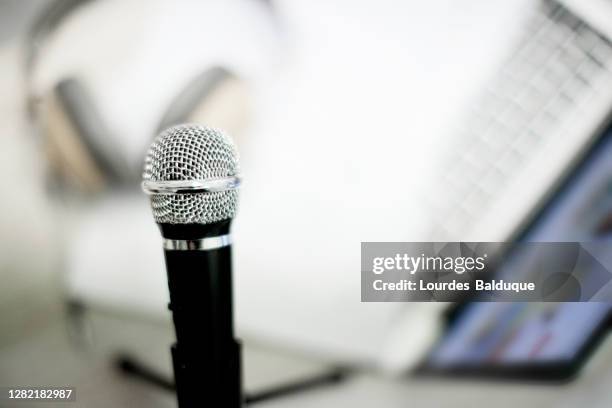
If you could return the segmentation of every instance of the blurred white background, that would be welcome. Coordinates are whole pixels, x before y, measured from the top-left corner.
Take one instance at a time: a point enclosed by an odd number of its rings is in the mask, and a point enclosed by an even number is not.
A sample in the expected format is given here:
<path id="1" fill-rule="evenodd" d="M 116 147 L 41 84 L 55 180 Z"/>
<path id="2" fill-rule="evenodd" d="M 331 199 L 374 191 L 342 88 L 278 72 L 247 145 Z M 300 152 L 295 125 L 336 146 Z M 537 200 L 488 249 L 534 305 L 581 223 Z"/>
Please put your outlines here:
<path id="1" fill-rule="evenodd" d="M 55 33 L 35 77 L 36 86 L 44 89 L 66 74 L 84 79 L 115 139 L 135 169 L 171 94 L 208 59 L 224 61 L 252 81 L 254 114 L 251 126 L 238 139 L 246 181 L 235 226 L 237 259 L 236 278 L 239 329 L 264 337 L 319 344 L 322 335 L 349 355 L 371 356 L 376 353 L 396 314 L 397 306 L 361 304 L 359 300 L 358 255 L 360 240 L 417 240 L 427 224 L 419 212 L 419 189 L 428 182 L 428 160 L 436 154 L 437 144 L 504 55 L 526 10 L 526 1 L 464 1 L 437 0 L 426 2 L 379 1 L 275 2 L 281 27 L 239 22 L 246 16 L 265 19 L 250 2 L 233 2 L 231 7 L 215 2 L 186 2 L 184 7 L 167 2 L 107 1 L 84 7 Z M 26 5 L 11 1 L 12 12 L 3 18 L 24 21 L 6 32 L 1 46 L 3 95 L 0 140 L 5 188 L 0 215 L 1 264 L 0 309 L 4 342 L 36 327 L 60 292 L 67 278 L 70 291 L 95 300 L 164 316 L 165 283 L 157 234 L 144 198 L 138 191 L 116 193 L 67 210 L 45 195 L 44 159 L 25 119 L 21 58 L 26 11 L 43 5 L 44 0 Z M 144 284 L 142 295 L 125 296 Z M 261 37 L 253 48 L 253 36 Z M 173 27 L 183 21 L 182 31 Z"/>

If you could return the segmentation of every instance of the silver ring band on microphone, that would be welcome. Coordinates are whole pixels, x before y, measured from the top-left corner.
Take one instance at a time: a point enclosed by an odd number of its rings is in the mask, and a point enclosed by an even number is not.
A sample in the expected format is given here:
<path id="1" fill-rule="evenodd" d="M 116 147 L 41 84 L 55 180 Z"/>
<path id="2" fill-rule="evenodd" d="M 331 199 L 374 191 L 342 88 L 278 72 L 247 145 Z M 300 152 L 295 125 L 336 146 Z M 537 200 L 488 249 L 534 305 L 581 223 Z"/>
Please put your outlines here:
<path id="1" fill-rule="evenodd" d="M 178 240 L 165 238 L 164 241 L 163 246 L 165 250 L 178 251 L 204 251 L 218 249 L 231 245 L 232 239 L 230 234 L 213 237 L 209 237 L 195 240 Z"/>
<path id="2" fill-rule="evenodd" d="M 240 176 L 232 176 L 218 179 L 197 180 L 156 181 L 148 180 L 142 182 L 142 188 L 145 193 L 150 194 L 163 194 L 167 195 L 180 194 L 191 194 L 217 192 L 236 189 L 240 186 L 241 182 Z"/>

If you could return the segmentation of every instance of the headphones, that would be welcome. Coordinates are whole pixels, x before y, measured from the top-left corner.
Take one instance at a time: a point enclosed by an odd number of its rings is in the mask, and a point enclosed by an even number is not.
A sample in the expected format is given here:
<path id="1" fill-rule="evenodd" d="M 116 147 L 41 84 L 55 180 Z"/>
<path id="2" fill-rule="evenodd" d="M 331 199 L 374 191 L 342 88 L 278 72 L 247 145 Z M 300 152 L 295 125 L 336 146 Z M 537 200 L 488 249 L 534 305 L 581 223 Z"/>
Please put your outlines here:
<path id="1" fill-rule="evenodd" d="M 27 110 L 47 158 L 49 179 L 55 190 L 79 192 L 89 194 L 100 192 L 110 187 L 135 183 L 140 177 L 141 162 L 131 163 L 125 151 L 116 141 L 119 133 L 106 123 L 86 82 L 74 76 L 64 76 L 43 90 L 35 84 L 34 78 L 43 60 L 42 55 L 45 47 L 67 18 L 87 4 L 98 3 L 91 0 L 56 0 L 47 6 L 35 21 L 26 38 L 25 57 L 25 75 L 27 94 Z M 167 103 L 167 107 L 158 119 L 152 134 L 142 141 L 143 153 L 153 136 L 169 126 L 186 122 L 205 123 L 209 126 L 223 128 L 238 136 L 249 122 L 250 92 L 248 81 L 226 65 L 211 62 L 201 69 L 200 73 L 190 77 L 174 94 Z M 249 1 L 251 7 L 261 8 L 264 14 L 275 18 L 270 3 L 260 0 L 243 0 L 243 4 Z M 190 2 L 169 2 L 177 8 Z M 148 2 L 141 2 L 142 5 L 148 6 Z"/>

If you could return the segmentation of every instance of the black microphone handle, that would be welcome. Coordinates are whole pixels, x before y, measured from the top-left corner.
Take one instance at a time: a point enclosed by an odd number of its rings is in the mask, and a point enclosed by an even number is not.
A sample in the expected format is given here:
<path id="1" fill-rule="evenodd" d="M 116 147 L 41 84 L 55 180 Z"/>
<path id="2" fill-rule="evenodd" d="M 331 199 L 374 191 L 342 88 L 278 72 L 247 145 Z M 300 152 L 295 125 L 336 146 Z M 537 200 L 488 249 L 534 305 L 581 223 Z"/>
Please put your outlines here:
<path id="1" fill-rule="evenodd" d="M 242 406 L 240 345 L 234 337 L 233 314 L 231 246 L 227 245 L 220 248 L 203 250 L 165 250 L 170 300 L 169 308 L 172 312 L 177 341 L 172 348 L 172 353 L 179 408 L 203 407 L 218 407 L 237 408 Z M 207 226 L 178 226 L 160 225 L 164 238 L 188 240 L 204 238 L 219 235 L 223 232 L 229 233 L 229 222 L 217 229 Z"/>

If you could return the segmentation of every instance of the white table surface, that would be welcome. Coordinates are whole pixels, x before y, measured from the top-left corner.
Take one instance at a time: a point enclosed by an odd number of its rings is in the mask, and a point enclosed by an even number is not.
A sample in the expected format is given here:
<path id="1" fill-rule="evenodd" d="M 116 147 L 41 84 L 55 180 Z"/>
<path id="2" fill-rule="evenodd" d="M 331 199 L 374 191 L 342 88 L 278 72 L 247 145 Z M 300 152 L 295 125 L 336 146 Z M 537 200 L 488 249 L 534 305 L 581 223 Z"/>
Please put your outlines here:
<path id="1" fill-rule="evenodd" d="M 96 333 L 94 342 L 85 347 L 77 347 L 68 339 L 65 322 L 55 321 L 30 339 L 9 347 L 0 348 L 0 385 L 68 385 L 76 387 L 77 402 L 66 407 L 174 407 L 174 395 L 117 373 L 112 364 L 112 356 L 123 350 L 131 351 L 135 356 L 160 372 L 170 375 L 170 363 L 168 347 L 172 339 L 171 326 L 122 320 L 107 315 L 96 315 L 88 319 Z M 548 385 L 439 380 L 393 379 L 382 377 L 370 372 L 358 373 L 340 385 L 321 388 L 256 405 L 263 407 L 440 407 L 565 407 L 609 407 L 612 403 L 612 395 L 609 391 L 612 375 L 612 339 L 608 339 L 594 354 L 576 381 L 561 385 Z M 244 364 L 245 388 L 251 391 L 316 372 L 324 366 L 301 356 L 295 356 L 278 350 L 274 351 L 260 345 L 247 343 L 245 347 Z M 116 344 L 120 338 L 121 348 Z"/>

